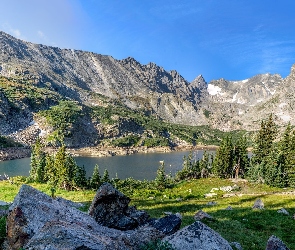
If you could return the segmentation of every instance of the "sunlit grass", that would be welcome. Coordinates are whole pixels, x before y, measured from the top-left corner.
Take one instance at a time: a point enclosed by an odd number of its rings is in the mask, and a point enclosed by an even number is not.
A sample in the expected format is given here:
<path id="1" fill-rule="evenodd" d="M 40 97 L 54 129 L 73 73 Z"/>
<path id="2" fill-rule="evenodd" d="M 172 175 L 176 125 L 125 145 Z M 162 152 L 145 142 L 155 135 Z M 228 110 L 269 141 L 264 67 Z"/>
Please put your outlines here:
<path id="1" fill-rule="evenodd" d="M 194 216 L 197 211 L 201 209 L 215 218 L 213 221 L 206 220 L 205 223 L 218 232 L 226 239 L 230 242 L 235 241 L 240 243 L 244 249 L 265 249 L 267 239 L 273 234 L 282 239 L 290 249 L 295 249 L 295 239 L 292 232 L 295 232 L 295 220 L 292 218 L 295 213 L 295 195 L 287 192 L 292 189 L 271 188 L 265 185 L 252 184 L 247 182 L 239 182 L 236 184 L 242 188 L 238 191 L 233 193 L 231 197 L 223 197 L 224 193 L 219 191 L 217 197 L 211 198 L 205 198 L 204 194 L 209 193 L 212 188 L 218 188 L 222 186 L 234 185 L 233 181 L 212 178 L 181 182 L 172 187 L 163 190 L 133 189 L 128 192 L 131 199 L 131 205 L 135 205 L 139 209 L 147 211 L 150 216 L 158 218 L 164 216 L 164 212 L 181 213 L 183 218 L 182 223 L 182 227 L 190 224 L 194 222 Z M 89 206 L 95 194 L 95 190 L 68 191 L 57 189 L 55 195 L 71 200 L 81 202 L 85 202 Z M 0 199 L 9 202 L 13 201 L 14 197 L 17 193 L 22 183 L 21 181 L 15 181 L 15 184 L 10 184 L 7 180 L 0 182 Z M 37 184 L 33 183 L 32 186 L 50 195 L 51 191 L 49 186 L 45 184 Z M 258 197 L 264 202 L 265 210 L 253 210 L 252 207 Z M 284 215 L 276 212 L 283 206 L 291 215 Z M 213 206 L 207 204 L 211 201 L 218 203 Z M 232 206 L 233 210 L 225 210 L 228 206 Z"/>

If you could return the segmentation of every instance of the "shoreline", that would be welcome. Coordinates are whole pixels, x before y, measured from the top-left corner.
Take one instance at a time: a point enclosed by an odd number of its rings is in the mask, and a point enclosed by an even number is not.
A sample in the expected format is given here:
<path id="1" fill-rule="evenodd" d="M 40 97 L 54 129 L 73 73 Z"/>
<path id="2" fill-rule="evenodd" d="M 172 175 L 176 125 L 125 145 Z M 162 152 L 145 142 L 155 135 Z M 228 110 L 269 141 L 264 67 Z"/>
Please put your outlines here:
<path id="1" fill-rule="evenodd" d="M 76 157 L 82 156 L 87 157 L 107 157 L 120 155 L 120 156 L 136 154 L 141 153 L 165 153 L 182 151 L 207 150 L 207 151 L 216 150 L 219 146 L 209 145 L 211 146 L 200 145 L 196 146 L 188 145 L 181 145 L 183 146 L 169 147 L 154 147 L 150 148 L 146 147 L 108 147 L 98 146 L 94 147 L 72 148 L 67 148 L 67 152 Z M 31 153 L 31 148 L 0 148 L 0 161 L 5 161 L 24 158 L 30 157 Z M 49 153 L 53 153 L 57 151 L 57 148 L 50 148 L 48 147 L 44 150 Z"/>

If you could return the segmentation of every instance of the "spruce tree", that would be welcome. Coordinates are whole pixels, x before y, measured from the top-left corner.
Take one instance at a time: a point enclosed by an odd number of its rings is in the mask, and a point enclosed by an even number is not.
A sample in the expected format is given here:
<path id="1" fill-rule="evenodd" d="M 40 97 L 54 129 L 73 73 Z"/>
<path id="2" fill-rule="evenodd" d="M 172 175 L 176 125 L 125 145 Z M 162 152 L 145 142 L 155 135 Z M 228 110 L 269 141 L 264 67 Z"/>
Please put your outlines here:
<path id="1" fill-rule="evenodd" d="M 103 182 L 101 183 L 110 183 L 110 181 L 109 174 L 107 169 L 105 169 L 104 172 L 103 176 L 101 181 Z"/>
<path id="2" fill-rule="evenodd" d="M 256 164 L 260 164 L 263 160 L 265 157 L 269 156 L 272 150 L 273 150 L 274 142 L 278 133 L 277 126 L 274 121 L 273 118 L 272 114 L 271 114 L 268 119 L 267 121 L 263 121 L 262 120 L 260 129 L 257 133 L 254 140 L 254 145 L 253 152 L 252 163 Z"/>
<path id="3" fill-rule="evenodd" d="M 234 174 L 233 172 L 235 178 L 239 176 L 240 173 L 242 178 L 249 167 L 250 159 L 249 159 L 247 147 L 248 145 L 247 137 L 246 136 L 242 136 L 240 137 L 239 137 L 235 145 L 233 150 L 234 160 Z"/>
<path id="4" fill-rule="evenodd" d="M 92 176 L 90 180 L 90 184 L 91 188 L 96 189 L 98 189 L 100 187 L 101 183 L 101 177 L 99 171 L 99 166 L 96 164 L 94 168 Z"/>
<path id="5" fill-rule="evenodd" d="M 37 139 L 34 145 L 32 146 L 31 161 L 30 166 L 31 164 L 30 177 L 31 179 L 38 182 L 44 182 L 45 178 L 45 166 L 46 162 L 45 158 L 46 156 L 43 150 L 43 147 L 40 138 L 37 138 Z"/>
<path id="6" fill-rule="evenodd" d="M 227 136 L 227 137 L 223 139 L 219 148 L 217 149 L 215 157 L 213 163 L 212 167 L 213 173 L 217 176 L 221 178 L 230 178 L 232 175 L 234 159 L 233 145 L 232 142 L 231 137 Z"/>
<path id="7" fill-rule="evenodd" d="M 75 173 L 76 171 L 76 176 L 74 178 L 74 182 L 77 188 L 78 187 L 83 188 L 87 188 L 88 184 L 87 178 L 86 177 L 86 173 L 84 165 L 81 167 L 76 164 L 76 169 Z"/>
<path id="8" fill-rule="evenodd" d="M 155 180 L 156 187 L 160 189 L 166 188 L 167 184 L 167 182 L 165 172 L 165 166 L 164 161 L 161 161 L 160 164 L 159 169 L 158 167 L 157 174 Z"/>

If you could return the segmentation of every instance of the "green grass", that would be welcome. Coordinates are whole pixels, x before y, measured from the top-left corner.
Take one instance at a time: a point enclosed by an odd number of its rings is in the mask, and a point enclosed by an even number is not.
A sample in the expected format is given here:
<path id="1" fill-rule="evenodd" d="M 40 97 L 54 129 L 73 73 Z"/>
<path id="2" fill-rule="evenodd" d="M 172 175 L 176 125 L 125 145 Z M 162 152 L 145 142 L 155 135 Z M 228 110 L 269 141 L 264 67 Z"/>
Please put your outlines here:
<path id="1" fill-rule="evenodd" d="M 159 218 L 169 211 L 174 213 L 178 212 L 182 214 L 183 218 L 182 227 L 190 224 L 194 222 L 193 216 L 197 211 L 201 209 L 213 216 L 217 220 L 204 222 L 218 232 L 226 239 L 230 242 L 235 241 L 239 242 L 244 249 L 265 249 L 268 238 L 273 234 L 282 239 L 290 249 L 295 249 L 295 239 L 292 233 L 295 229 L 295 223 L 292 217 L 295 212 L 295 202 L 294 195 L 285 193 L 291 189 L 272 188 L 265 185 L 240 182 L 238 184 L 241 188 L 234 196 L 226 198 L 222 197 L 224 193 L 219 192 L 217 198 L 204 198 L 204 194 L 209 192 L 214 187 L 234 185 L 233 181 L 212 178 L 188 181 L 184 181 L 175 185 L 171 188 L 161 190 L 142 188 L 141 187 L 129 189 L 128 195 L 132 200 L 131 205 L 135 205 L 139 209 L 146 210 L 150 216 Z M 75 201 L 85 202 L 89 206 L 95 194 L 94 190 L 86 191 L 66 191 L 57 189 L 56 195 Z M 14 197 L 17 193 L 21 184 L 21 177 L 13 185 L 6 181 L 0 182 L 0 187 L 1 199 L 8 202 L 13 201 Z M 265 206 L 265 210 L 253 210 L 252 207 L 257 197 L 263 200 Z M 50 195 L 50 186 L 43 184 L 31 184 L 36 188 Z M 283 207 L 291 214 L 289 216 L 277 213 L 277 210 Z M 210 201 L 214 201 L 218 204 L 214 206 L 206 205 Z M 225 210 L 229 205 L 232 206 L 233 210 Z"/>

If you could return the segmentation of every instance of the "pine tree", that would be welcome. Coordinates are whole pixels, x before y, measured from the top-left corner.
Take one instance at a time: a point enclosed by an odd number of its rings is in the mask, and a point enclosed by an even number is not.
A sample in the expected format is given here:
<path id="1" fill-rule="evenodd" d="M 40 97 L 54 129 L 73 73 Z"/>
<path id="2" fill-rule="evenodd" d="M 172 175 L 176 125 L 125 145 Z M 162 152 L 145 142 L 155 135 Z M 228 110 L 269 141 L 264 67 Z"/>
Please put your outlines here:
<path id="1" fill-rule="evenodd" d="M 294 132 L 291 127 L 291 126 L 289 122 L 285 130 L 282 139 L 279 144 L 279 150 L 281 154 L 284 159 L 284 175 L 286 176 L 287 184 L 288 186 L 295 187 L 295 136 Z"/>
<path id="2" fill-rule="evenodd" d="M 103 182 L 101 183 L 110 183 L 110 181 L 109 174 L 107 169 L 105 169 L 104 172 L 103 176 L 101 181 Z"/>
<path id="3" fill-rule="evenodd" d="M 45 163 L 46 161 L 45 168 L 45 179 L 44 177 L 45 182 L 46 182 L 52 185 L 52 186 L 56 186 L 57 182 L 57 170 L 55 169 L 54 162 L 55 160 L 53 155 L 46 154 Z"/>
<path id="4" fill-rule="evenodd" d="M 246 171 L 249 167 L 250 160 L 248 155 L 247 144 L 248 144 L 246 136 L 241 136 L 237 141 L 235 146 L 234 147 L 233 151 L 234 157 L 234 177 L 237 178 L 240 173 L 243 177 Z"/>
<path id="5" fill-rule="evenodd" d="M 57 171 L 56 179 L 58 184 L 63 188 L 67 190 L 69 190 L 73 187 L 72 186 L 69 182 L 68 177 L 68 172 L 67 165 L 66 160 L 67 162 L 66 148 L 64 144 L 63 144 L 56 153 L 54 161 L 54 169 L 58 170 Z"/>
<path id="6" fill-rule="evenodd" d="M 94 168 L 94 170 L 92 176 L 90 180 L 90 184 L 91 188 L 96 189 L 98 189 L 100 187 L 101 183 L 101 177 L 99 171 L 99 166 L 96 164 Z"/>
<path id="7" fill-rule="evenodd" d="M 155 183 L 157 187 L 161 189 L 166 188 L 167 184 L 167 182 L 165 172 L 165 165 L 163 160 L 162 162 L 161 160 L 160 165 L 157 171 L 157 175 L 155 179 Z"/>
<path id="8" fill-rule="evenodd" d="M 30 177 L 32 180 L 43 183 L 45 179 L 45 166 L 46 162 L 45 158 L 46 156 L 43 150 L 43 147 L 40 138 L 38 138 L 32 148 L 31 160 L 31 164 Z"/>
<path id="9" fill-rule="evenodd" d="M 76 186 L 82 188 L 86 188 L 88 186 L 88 182 L 86 177 L 86 173 L 84 165 L 81 167 L 76 164 L 76 176 L 74 177 L 74 181 Z"/>
<path id="10" fill-rule="evenodd" d="M 263 160 L 265 157 L 269 156 L 271 152 L 273 149 L 274 143 L 274 139 L 275 141 L 278 132 L 277 127 L 273 119 L 272 114 L 271 114 L 268 119 L 267 121 L 263 121 L 262 120 L 260 129 L 257 133 L 254 140 L 254 145 L 253 152 L 252 163 L 256 164 L 260 164 Z"/>
<path id="11" fill-rule="evenodd" d="M 213 173 L 217 176 L 221 178 L 230 178 L 232 175 L 234 159 L 233 145 L 232 142 L 231 137 L 227 136 L 227 137 L 223 139 L 219 148 L 217 149 L 215 157 L 213 163 L 212 167 Z"/>

